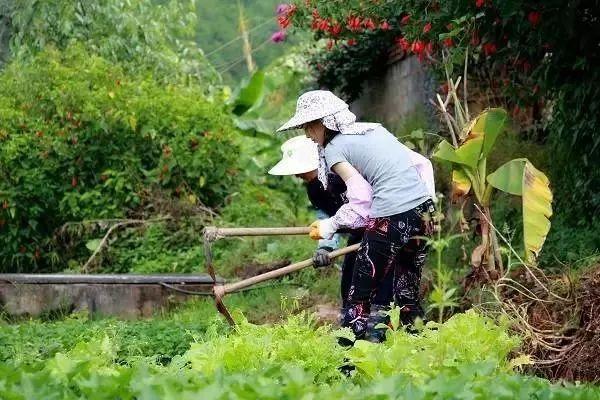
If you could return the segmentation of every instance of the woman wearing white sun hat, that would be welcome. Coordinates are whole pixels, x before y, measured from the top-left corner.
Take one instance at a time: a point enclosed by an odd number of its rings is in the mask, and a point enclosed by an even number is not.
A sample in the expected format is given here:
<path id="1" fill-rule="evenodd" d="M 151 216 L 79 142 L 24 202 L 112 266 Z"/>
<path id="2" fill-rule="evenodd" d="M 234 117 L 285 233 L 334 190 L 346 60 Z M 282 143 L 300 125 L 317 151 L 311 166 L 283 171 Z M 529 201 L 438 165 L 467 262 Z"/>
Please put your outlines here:
<path id="1" fill-rule="evenodd" d="M 401 309 L 401 320 L 408 324 L 423 315 L 419 299 L 419 284 L 426 253 L 426 242 L 418 237 L 431 235 L 434 191 L 433 170 L 429 160 L 408 149 L 380 124 L 355 122 L 357 117 L 349 111 L 348 105 L 329 91 L 318 90 L 305 93 L 298 99 L 295 115 L 277 131 L 283 131 L 291 129 L 303 128 L 307 137 L 318 143 L 325 167 L 340 176 L 347 186 L 347 195 L 349 202 L 341 207 L 334 216 L 316 221 L 312 224 L 311 239 L 330 238 L 339 229 L 367 226 L 358 251 L 348 298 L 349 306 L 342 323 L 352 328 L 358 339 L 367 335 L 369 315 L 389 305 L 372 303 L 381 282 L 393 276 L 394 301 Z"/>
<path id="2" fill-rule="evenodd" d="M 318 150 L 316 143 L 304 136 L 298 136 L 287 140 L 281 145 L 282 158 L 268 173 L 272 175 L 292 175 L 301 178 L 304 182 L 308 197 L 311 203 L 317 210 L 317 217 L 325 219 L 334 216 L 341 207 L 348 202 L 346 195 L 346 185 L 338 175 L 324 171 L 320 165 Z M 342 265 L 342 272 L 340 288 L 342 302 L 341 315 L 348 309 L 348 296 L 353 274 L 353 269 L 356 257 L 355 252 L 345 256 Z M 339 235 L 337 234 L 331 239 L 319 239 L 318 248 L 313 258 L 315 267 L 323 267 L 332 264 L 327 253 L 339 247 Z M 388 279 L 377 292 L 376 304 L 383 303 L 388 304 L 393 300 L 392 287 L 392 280 Z M 364 233 L 364 226 L 358 229 L 343 231 L 348 234 L 347 246 L 360 242 Z M 326 177 L 324 185 L 319 179 L 318 175 Z M 376 324 L 383 321 L 373 321 L 373 325 L 378 325 Z M 318 173 L 321 167 L 321 174 Z"/>

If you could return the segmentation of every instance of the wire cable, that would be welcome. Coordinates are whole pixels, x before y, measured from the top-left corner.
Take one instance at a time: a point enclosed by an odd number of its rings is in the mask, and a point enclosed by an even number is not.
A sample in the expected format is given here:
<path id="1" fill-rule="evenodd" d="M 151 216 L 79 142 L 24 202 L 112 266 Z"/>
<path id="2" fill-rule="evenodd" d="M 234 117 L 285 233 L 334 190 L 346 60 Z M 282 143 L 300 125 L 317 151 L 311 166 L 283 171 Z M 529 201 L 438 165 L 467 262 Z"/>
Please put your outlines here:
<path id="1" fill-rule="evenodd" d="M 222 45 L 214 49 L 207 53 L 205 53 L 205 57 L 209 57 L 209 56 L 239 40 L 244 36 L 241 33 L 240 35 L 234 38 Z M 264 26 L 268 23 L 273 21 L 273 18 L 268 18 L 268 19 L 264 21 L 258 25 L 254 27 L 247 32 L 248 34 Z"/>
<path id="2" fill-rule="evenodd" d="M 228 65 L 227 66 L 227 67 L 222 70 L 218 70 L 216 71 L 220 74 L 224 74 L 222 73 L 226 72 L 246 59 L 246 56 L 244 56 L 239 59 Z M 267 43 L 271 41 L 270 37 L 269 39 L 267 39 L 256 47 L 252 49 L 251 54 L 253 54 L 257 51 L 263 48 Z"/>

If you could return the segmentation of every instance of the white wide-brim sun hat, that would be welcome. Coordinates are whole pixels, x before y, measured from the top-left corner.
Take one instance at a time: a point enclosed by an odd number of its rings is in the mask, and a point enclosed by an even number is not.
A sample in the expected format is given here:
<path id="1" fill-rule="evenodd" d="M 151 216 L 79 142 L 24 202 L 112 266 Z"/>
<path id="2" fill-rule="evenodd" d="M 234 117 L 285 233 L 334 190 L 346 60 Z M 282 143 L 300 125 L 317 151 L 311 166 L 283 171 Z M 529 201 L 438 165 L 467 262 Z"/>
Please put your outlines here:
<path id="1" fill-rule="evenodd" d="M 282 154 L 282 158 L 268 173 L 272 175 L 295 175 L 317 170 L 319 166 L 319 158 L 317 145 L 311 140 L 304 136 L 296 136 L 283 143 L 281 147 Z"/>
<path id="2" fill-rule="evenodd" d="M 299 128 L 305 123 L 312 122 L 348 109 L 348 104 L 331 92 L 324 90 L 314 90 L 303 94 L 298 98 L 295 115 L 291 118 L 276 131 L 279 132 Z"/>

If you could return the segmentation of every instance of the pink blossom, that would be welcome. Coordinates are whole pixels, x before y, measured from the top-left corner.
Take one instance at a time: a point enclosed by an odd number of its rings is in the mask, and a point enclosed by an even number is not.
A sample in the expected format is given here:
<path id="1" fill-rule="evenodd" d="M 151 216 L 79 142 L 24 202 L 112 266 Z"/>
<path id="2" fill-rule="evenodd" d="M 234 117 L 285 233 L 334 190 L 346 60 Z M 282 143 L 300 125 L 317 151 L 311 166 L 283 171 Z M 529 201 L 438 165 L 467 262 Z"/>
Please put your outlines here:
<path id="1" fill-rule="evenodd" d="M 281 30 L 280 31 L 274 32 L 271 36 L 271 41 L 275 43 L 277 43 L 285 41 L 286 37 L 286 35 L 285 31 Z"/>
<path id="2" fill-rule="evenodd" d="M 276 8 L 276 13 L 278 16 L 286 14 L 290 9 L 292 7 L 288 4 L 282 3 L 283 4 L 279 4 Z"/>

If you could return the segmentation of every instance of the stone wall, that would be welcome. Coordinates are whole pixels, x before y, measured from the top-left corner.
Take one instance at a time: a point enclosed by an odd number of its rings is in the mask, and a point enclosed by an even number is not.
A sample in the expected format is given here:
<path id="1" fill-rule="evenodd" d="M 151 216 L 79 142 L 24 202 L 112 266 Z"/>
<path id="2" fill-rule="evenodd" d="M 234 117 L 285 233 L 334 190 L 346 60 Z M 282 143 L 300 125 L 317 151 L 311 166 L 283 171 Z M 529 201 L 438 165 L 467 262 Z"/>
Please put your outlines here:
<path id="1" fill-rule="evenodd" d="M 360 98 L 351 104 L 352 111 L 361 119 L 380 122 L 392 129 L 402 125 L 403 120 L 417 113 L 425 114 L 425 118 L 430 118 L 431 111 L 428 106 L 428 102 L 432 95 L 432 79 L 427 71 L 416 57 L 401 57 L 391 63 L 383 76 L 377 77 L 366 83 Z"/>
<path id="2" fill-rule="evenodd" d="M 155 313 L 165 310 L 176 304 L 181 303 L 194 297 L 177 291 L 160 284 L 112 284 L 90 283 L 24 283 L 4 282 L 0 280 L 0 312 L 13 316 L 26 316 L 35 317 L 51 313 L 67 313 L 79 311 L 85 311 L 91 314 L 104 315 L 111 315 L 126 318 L 151 317 Z M 212 297 L 212 284 L 170 284 L 169 286 L 196 293 L 205 293 Z"/>

